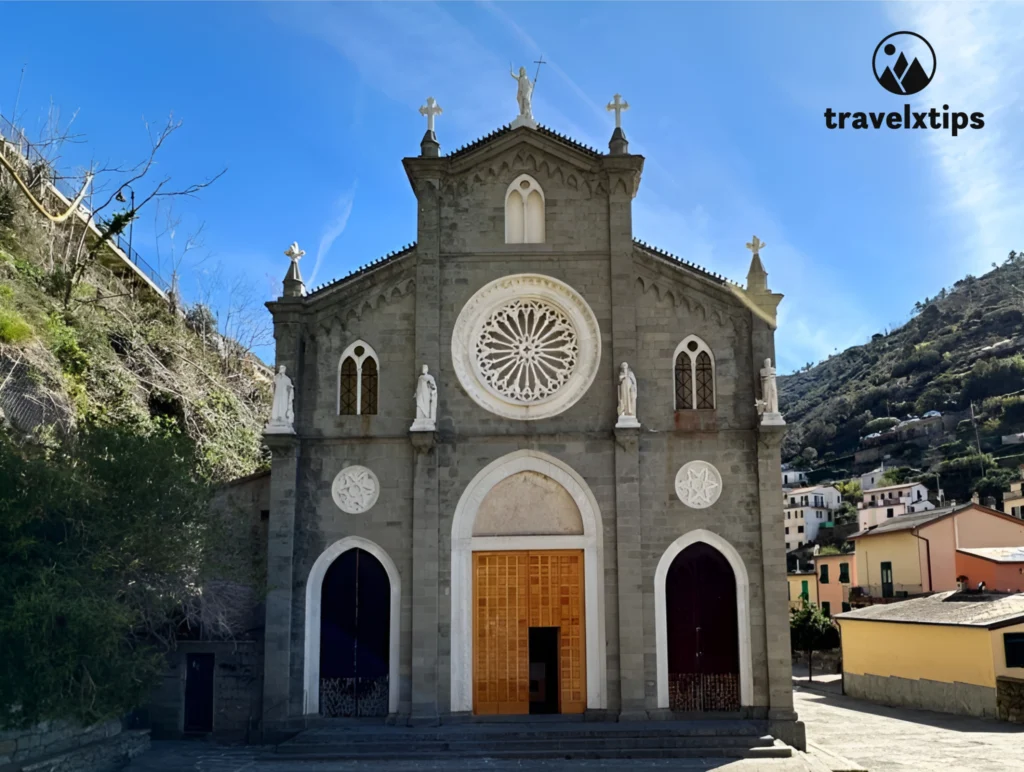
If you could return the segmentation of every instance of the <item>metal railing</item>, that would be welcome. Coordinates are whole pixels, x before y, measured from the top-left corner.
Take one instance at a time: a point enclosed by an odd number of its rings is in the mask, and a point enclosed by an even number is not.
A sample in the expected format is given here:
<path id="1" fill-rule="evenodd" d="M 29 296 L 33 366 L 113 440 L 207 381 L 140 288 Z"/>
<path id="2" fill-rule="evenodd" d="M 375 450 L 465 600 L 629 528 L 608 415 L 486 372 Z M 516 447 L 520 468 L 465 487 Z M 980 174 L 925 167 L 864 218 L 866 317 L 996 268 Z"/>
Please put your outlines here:
<path id="1" fill-rule="evenodd" d="M 29 141 L 24 131 L 0 114 L 0 141 L 12 148 L 27 162 L 32 172 L 32 179 L 25 181 L 33 186 L 43 182 L 48 183 L 70 204 L 77 196 L 80 190 L 80 183 L 77 178 L 61 176 L 52 165 L 40 146 Z M 134 265 L 165 293 L 171 289 L 171 284 L 160 275 L 158 271 L 139 254 L 123 235 L 118 234 L 109 241 Z M 97 226 L 88 207 L 80 205 L 83 215 Z"/>

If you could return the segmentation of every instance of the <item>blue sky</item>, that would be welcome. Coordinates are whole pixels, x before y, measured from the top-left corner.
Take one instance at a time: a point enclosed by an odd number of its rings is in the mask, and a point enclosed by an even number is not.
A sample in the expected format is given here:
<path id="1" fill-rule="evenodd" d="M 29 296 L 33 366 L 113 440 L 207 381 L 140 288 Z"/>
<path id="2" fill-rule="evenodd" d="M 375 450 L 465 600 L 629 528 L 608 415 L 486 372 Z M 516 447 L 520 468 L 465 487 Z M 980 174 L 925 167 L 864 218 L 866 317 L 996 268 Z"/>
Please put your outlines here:
<path id="1" fill-rule="evenodd" d="M 181 288 L 192 299 L 211 291 L 222 306 L 227 286 L 240 279 L 264 300 L 276 293 L 288 264 L 281 252 L 295 239 L 308 252 L 301 265 L 308 284 L 326 281 L 414 240 L 416 207 L 399 159 L 416 154 L 425 123 L 416 110 L 430 94 L 443 106 L 436 133 L 446 153 L 515 118 L 515 88 L 507 69 L 545 57 L 533 104 L 539 122 L 604 150 L 614 123 L 603 107 L 617 91 L 632 105 L 623 118 L 632 151 L 647 156 L 644 177 L 634 205 L 635 236 L 742 282 L 750 259 L 743 245 L 755 233 L 768 244 L 762 255 L 772 289 L 785 294 L 776 341 L 781 372 L 866 340 L 870 334 L 906 319 L 915 301 L 1024 247 L 1024 60 L 1018 52 L 1024 5 L 821 3 L 463 3 L 447 4 L 17 3 L 4 6 L 5 27 L 47 32 L 6 37 L 0 52 L 0 112 L 9 118 L 15 106 L 30 135 L 43 126 L 51 101 L 89 142 L 65 148 L 64 164 L 125 163 L 144 157 L 148 146 L 143 118 L 160 125 L 171 111 L 185 123 L 160 157 L 160 172 L 185 185 L 228 167 L 228 173 L 198 199 L 175 202 L 175 250 L 203 222 L 203 247 L 186 255 Z M 871 55 L 880 38 L 904 28 L 928 37 L 938 57 L 936 79 L 910 104 L 986 114 L 981 131 L 828 131 L 823 110 L 900 111 L 906 99 L 883 91 L 871 75 Z M 149 211 L 135 225 L 135 248 L 157 263 L 156 232 L 164 229 Z M 159 254 L 167 273 L 171 246 L 165 235 Z"/>

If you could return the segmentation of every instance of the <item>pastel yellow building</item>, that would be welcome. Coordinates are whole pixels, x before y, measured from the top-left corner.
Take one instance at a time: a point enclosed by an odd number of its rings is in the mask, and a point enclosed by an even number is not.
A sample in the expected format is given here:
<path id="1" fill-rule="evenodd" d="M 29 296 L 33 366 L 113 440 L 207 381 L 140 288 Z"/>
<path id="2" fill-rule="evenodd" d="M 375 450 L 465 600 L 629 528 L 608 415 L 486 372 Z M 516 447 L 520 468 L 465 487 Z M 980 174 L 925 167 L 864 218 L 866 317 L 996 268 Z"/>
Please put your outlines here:
<path id="1" fill-rule="evenodd" d="M 856 545 L 856 571 L 859 593 L 851 593 L 851 603 L 870 602 L 879 599 L 899 598 L 929 592 L 953 590 L 957 588 L 956 554 L 958 549 L 1024 546 L 1024 521 L 978 504 L 968 503 L 962 505 L 895 517 L 871 528 L 853 534 L 850 538 Z"/>
<path id="2" fill-rule="evenodd" d="M 818 595 L 817 578 L 815 570 L 789 572 L 787 575 L 789 605 L 791 609 L 801 607 L 801 596 L 806 595 L 810 605 L 818 605 Z"/>
<path id="3" fill-rule="evenodd" d="M 960 714 L 1024 721 L 1024 594 L 1005 595 L 950 591 L 890 604 L 870 606 L 836 616 L 841 629 L 844 691 L 849 695 L 882 703 Z"/>

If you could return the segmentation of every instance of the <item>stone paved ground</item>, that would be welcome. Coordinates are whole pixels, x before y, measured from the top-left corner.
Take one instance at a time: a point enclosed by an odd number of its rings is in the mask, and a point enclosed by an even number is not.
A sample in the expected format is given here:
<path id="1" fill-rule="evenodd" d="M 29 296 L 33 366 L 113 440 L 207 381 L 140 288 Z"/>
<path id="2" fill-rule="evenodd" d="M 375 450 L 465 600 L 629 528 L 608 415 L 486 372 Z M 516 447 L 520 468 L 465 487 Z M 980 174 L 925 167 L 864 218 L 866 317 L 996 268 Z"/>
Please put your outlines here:
<path id="1" fill-rule="evenodd" d="M 825 688 L 800 686 L 795 689 L 796 710 L 805 724 L 809 741 L 859 763 L 872 772 L 1018 772 L 1024 769 L 1024 726 L 925 711 L 882 706 L 838 694 L 837 685 L 828 684 Z"/>
<path id="2" fill-rule="evenodd" d="M 699 770 L 715 770 L 719 772 L 830 772 L 829 768 L 802 754 L 792 759 L 780 760 L 727 760 L 717 759 L 641 760 L 552 760 L 523 762 L 480 759 L 408 762 L 329 762 L 260 760 L 258 749 L 226 748 L 192 742 L 153 742 L 151 751 L 133 761 L 123 772 L 507 772 L 527 770 L 541 772 L 627 772 L 652 770 L 687 772 Z"/>
<path id="3" fill-rule="evenodd" d="M 796 682 L 796 708 L 806 726 L 811 745 L 837 754 L 872 772 L 1017 772 L 1024 770 L 1024 727 L 991 721 L 876 705 L 840 695 L 838 680 L 815 677 L 814 685 Z M 555 760 L 526 762 L 481 760 L 402 762 L 316 762 L 260 760 L 260 748 L 234 748 L 196 742 L 155 742 L 151 751 L 133 762 L 125 772 L 337 772 L 507 772 L 513 770 L 537 770 L 541 772 L 576 772 L 642 770 L 719 770 L 723 772 L 826 772 L 847 767 L 836 766 L 826 753 L 799 756 L 788 760 L 743 761 L 711 760 L 594 761 Z"/>

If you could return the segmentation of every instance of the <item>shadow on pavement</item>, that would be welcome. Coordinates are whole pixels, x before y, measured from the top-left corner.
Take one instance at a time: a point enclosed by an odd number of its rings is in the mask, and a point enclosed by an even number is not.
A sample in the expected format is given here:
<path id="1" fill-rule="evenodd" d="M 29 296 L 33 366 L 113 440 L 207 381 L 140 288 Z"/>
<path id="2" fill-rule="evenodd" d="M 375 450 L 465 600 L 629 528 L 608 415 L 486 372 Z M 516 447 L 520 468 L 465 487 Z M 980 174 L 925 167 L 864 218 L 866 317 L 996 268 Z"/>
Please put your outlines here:
<path id="1" fill-rule="evenodd" d="M 805 693 L 812 699 L 828 705 L 878 716 L 894 720 L 917 723 L 956 732 L 981 732 L 985 733 L 1020 734 L 1024 735 L 1024 726 L 996 720 L 949 714 L 900 706 L 889 706 L 862 700 L 849 696 L 813 688 L 809 689 L 794 680 L 794 688 Z"/>

